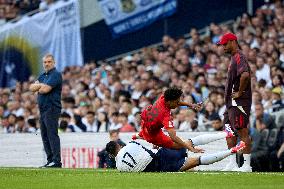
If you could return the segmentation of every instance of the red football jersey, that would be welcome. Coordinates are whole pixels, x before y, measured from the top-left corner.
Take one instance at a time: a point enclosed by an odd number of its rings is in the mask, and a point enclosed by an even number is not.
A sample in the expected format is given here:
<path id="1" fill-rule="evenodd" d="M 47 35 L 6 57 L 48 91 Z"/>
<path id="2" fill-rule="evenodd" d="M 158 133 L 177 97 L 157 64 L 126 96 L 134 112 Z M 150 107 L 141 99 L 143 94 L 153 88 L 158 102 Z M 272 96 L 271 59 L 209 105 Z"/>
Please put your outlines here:
<path id="1" fill-rule="evenodd" d="M 142 124 L 142 130 L 147 130 L 147 132 L 151 135 L 155 134 L 159 132 L 161 128 L 169 129 L 170 128 L 174 128 L 173 121 L 171 114 L 170 108 L 167 107 L 165 103 L 164 95 L 161 95 L 157 101 L 152 105 L 149 106 L 143 110 L 141 114 Z"/>

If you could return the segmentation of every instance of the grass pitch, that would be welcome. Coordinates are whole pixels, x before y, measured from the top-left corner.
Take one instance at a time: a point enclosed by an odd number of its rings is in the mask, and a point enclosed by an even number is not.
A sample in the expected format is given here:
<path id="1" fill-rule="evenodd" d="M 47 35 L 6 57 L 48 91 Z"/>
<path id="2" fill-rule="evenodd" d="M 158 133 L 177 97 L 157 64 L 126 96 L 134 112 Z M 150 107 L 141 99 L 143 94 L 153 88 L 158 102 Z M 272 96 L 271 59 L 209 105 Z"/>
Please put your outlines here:
<path id="1" fill-rule="evenodd" d="M 81 189 L 96 188 L 101 189 L 105 188 L 114 189 L 126 189 L 133 188 L 138 189 L 142 188 L 149 189 L 170 189 L 168 188 L 179 189 L 188 188 L 193 189 L 197 188 L 208 189 L 248 189 L 252 188 L 259 189 L 284 189 L 284 173 L 258 173 L 208 172 L 197 172 L 175 173 L 121 173 L 114 170 L 84 169 L 41 169 L 19 168 L 0 168 L 0 189 L 73 189 Z"/>

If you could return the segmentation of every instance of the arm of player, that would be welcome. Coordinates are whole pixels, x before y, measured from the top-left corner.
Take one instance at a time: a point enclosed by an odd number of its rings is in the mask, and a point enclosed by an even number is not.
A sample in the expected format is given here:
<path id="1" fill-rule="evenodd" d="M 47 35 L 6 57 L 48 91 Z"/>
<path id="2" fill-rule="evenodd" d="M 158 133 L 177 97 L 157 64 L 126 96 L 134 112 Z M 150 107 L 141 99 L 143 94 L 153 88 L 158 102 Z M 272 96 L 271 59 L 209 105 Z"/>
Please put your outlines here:
<path id="1" fill-rule="evenodd" d="M 238 98 L 241 96 L 242 96 L 243 92 L 246 88 L 249 82 L 250 78 L 250 74 L 247 72 L 243 72 L 241 75 L 240 79 L 240 83 L 239 90 L 236 92 L 234 92 L 232 93 L 232 97 L 233 99 Z"/>
<path id="2" fill-rule="evenodd" d="M 187 103 L 187 102 L 180 101 L 179 104 L 179 106 L 186 106 L 191 109 L 193 109 L 199 111 L 203 108 L 202 107 L 203 103 L 202 102 L 200 103 L 195 104 L 191 103 Z"/>
<path id="3" fill-rule="evenodd" d="M 196 149 L 191 145 L 188 143 L 184 142 L 181 138 L 176 135 L 176 133 L 175 129 L 171 128 L 168 128 L 167 131 L 169 135 L 173 142 L 177 143 L 180 146 L 186 148 L 191 151 L 195 153 L 198 153 L 204 151 L 201 149 Z"/>

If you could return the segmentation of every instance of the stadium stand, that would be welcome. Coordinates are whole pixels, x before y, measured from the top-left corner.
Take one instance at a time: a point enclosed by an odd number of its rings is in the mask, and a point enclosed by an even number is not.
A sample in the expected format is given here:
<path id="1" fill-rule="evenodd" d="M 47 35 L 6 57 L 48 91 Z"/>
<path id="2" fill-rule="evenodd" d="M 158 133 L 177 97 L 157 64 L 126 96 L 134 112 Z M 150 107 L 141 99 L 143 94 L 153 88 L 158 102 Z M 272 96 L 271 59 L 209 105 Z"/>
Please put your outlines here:
<path id="1" fill-rule="evenodd" d="M 20 19 L 20 17 L 26 14 L 31 15 L 36 13 L 37 12 L 46 10 L 50 4 L 54 3 L 57 0 L 1 0 L 0 3 L 0 25 L 4 24 L 8 21 L 15 21 L 19 19 Z"/>
<path id="2" fill-rule="evenodd" d="M 263 128 L 254 128 L 251 123 L 251 136 L 257 132 L 260 143 L 254 143 L 256 152 L 263 152 L 260 159 L 253 161 L 257 171 L 264 171 L 275 170 L 275 165 L 265 164 L 263 160 L 279 150 L 282 142 L 280 128 L 284 127 L 283 95 L 284 87 L 284 6 L 282 1 L 275 1 L 275 3 L 260 7 L 253 17 L 245 13 L 240 17 L 236 19 L 233 25 L 228 24 L 220 25 L 213 23 L 209 26 L 209 30 L 202 35 L 194 28 L 188 33 L 189 38 L 182 37 L 175 39 L 167 35 L 162 38 L 161 44 L 144 48 L 138 51 L 107 61 L 94 61 L 88 62 L 82 67 L 66 67 L 63 73 L 64 83 L 62 93 L 63 111 L 65 116 L 70 117 L 67 127 L 61 132 L 108 132 L 111 126 L 119 130 L 123 124 L 129 124 L 135 131 L 139 131 L 139 113 L 144 107 L 153 102 L 166 87 L 177 86 L 183 89 L 186 102 L 198 102 L 206 100 L 205 108 L 202 112 L 198 113 L 182 109 L 173 112 L 175 126 L 178 131 L 215 131 L 211 121 L 223 118 L 224 106 L 223 94 L 225 81 L 230 58 L 221 55 L 221 50 L 217 48 L 216 43 L 221 35 L 227 32 L 232 31 L 237 34 L 241 48 L 247 57 L 252 70 L 253 103 L 251 120 L 255 120 L 255 103 L 262 103 L 266 115 L 273 115 L 275 119 L 271 120 L 276 127 L 269 127 L 265 124 L 264 117 L 261 123 Z M 37 79 L 33 75 L 27 82 L 19 83 L 13 88 L 0 88 L 0 133 L 20 133 L 39 132 L 38 111 L 35 97 L 28 90 L 28 86 Z M 0 5 L 0 19 L 8 20 L 26 12 L 40 7 L 39 1 L 25 1 L 25 6 L 18 1 L 9 1 L 1 0 Z M 93 119 L 88 118 L 88 112 L 96 112 Z M 127 123 L 125 123 L 125 114 L 127 118 Z M 95 131 L 92 127 L 96 127 Z"/>

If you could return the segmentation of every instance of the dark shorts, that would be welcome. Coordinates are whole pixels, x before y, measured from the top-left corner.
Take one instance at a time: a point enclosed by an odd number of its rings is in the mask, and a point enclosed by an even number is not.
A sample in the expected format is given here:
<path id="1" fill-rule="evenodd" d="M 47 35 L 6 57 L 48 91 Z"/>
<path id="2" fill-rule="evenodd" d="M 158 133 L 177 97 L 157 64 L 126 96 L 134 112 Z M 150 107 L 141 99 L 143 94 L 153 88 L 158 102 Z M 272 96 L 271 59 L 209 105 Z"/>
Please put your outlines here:
<path id="1" fill-rule="evenodd" d="M 176 150 L 165 148 L 161 148 L 155 155 L 153 159 L 149 165 L 148 165 L 144 171 L 145 172 L 175 172 L 179 171 L 182 166 L 184 165 L 186 157 L 187 157 L 186 149 L 185 148 L 179 149 L 181 150 Z"/>
<path id="2" fill-rule="evenodd" d="M 248 128 L 249 124 L 250 108 L 249 106 L 242 106 L 244 111 L 243 113 L 238 107 L 233 106 L 226 110 L 224 114 L 224 124 L 229 124 L 233 129 L 237 129 Z"/>

